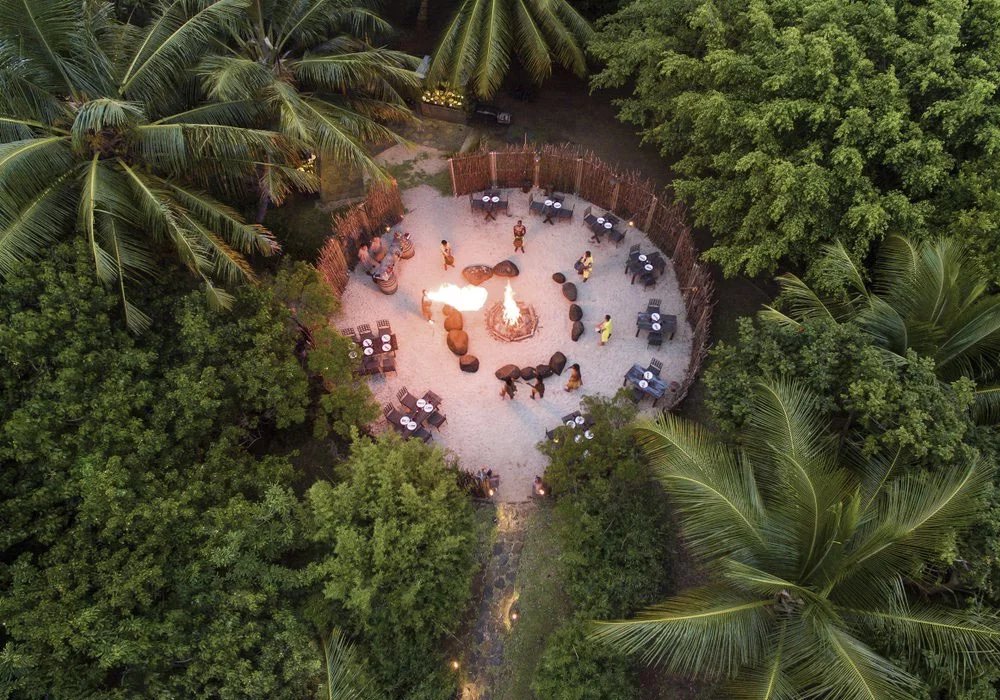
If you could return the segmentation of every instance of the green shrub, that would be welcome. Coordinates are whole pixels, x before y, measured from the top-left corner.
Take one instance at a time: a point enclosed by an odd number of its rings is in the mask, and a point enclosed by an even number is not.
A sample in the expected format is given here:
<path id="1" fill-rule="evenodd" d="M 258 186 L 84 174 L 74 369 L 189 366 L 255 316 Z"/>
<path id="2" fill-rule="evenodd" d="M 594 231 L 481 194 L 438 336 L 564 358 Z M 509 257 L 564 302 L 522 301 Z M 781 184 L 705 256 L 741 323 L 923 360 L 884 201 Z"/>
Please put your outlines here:
<path id="1" fill-rule="evenodd" d="M 531 687 L 539 700 L 635 700 L 639 695 L 637 674 L 628 659 L 609 649 L 588 640 L 586 623 L 578 620 L 571 622 L 551 636 L 540 661 Z"/>

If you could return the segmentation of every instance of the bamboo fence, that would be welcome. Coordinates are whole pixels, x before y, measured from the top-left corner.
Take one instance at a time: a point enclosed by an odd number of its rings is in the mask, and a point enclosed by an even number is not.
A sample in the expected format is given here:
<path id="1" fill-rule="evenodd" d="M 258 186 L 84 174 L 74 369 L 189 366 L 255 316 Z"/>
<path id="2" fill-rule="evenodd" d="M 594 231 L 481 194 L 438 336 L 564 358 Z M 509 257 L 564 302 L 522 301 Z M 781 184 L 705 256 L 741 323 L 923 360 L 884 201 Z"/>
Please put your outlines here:
<path id="1" fill-rule="evenodd" d="M 673 409 L 684 399 L 698 376 L 709 347 L 714 290 L 714 281 L 707 267 L 698 262 L 699 252 L 695 246 L 683 204 L 675 203 L 670 190 L 658 193 L 652 183 L 635 172 L 620 171 L 607 165 L 593 154 L 570 145 L 544 145 L 539 148 L 531 144 L 494 151 L 482 151 L 454 157 L 449 160 L 454 196 L 481 191 L 491 186 L 511 188 L 529 183 L 546 189 L 573 193 L 599 207 L 613 212 L 644 232 L 655 245 L 671 257 L 689 321 L 693 329 L 691 357 L 680 388 L 667 399 L 666 409 Z"/>
<path id="2" fill-rule="evenodd" d="M 317 268 L 339 298 L 347 285 L 349 273 L 358 261 L 358 252 L 361 247 L 369 244 L 373 237 L 382 233 L 386 227 L 400 222 L 403 212 L 403 206 L 397 184 L 394 180 L 386 184 L 373 186 L 368 192 L 364 200 L 332 218 L 333 235 L 328 238 L 320 253 Z"/>

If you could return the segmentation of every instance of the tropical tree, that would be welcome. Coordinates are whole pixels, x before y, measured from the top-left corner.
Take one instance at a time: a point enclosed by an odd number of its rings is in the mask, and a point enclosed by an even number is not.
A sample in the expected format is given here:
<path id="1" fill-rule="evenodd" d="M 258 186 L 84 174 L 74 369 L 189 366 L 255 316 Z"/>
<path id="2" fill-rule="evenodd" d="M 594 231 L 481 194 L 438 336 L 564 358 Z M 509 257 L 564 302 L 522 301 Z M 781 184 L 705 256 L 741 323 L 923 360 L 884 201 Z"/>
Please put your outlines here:
<path id="1" fill-rule="evenodd" d="M 342 631 L 335 628 L 324 642 L 324 653 L 326 680 L 322 687 L 324 697 L 328 700 L 367 700 L 374 697 L 370 683 L 363 678 L 364 669 L 356 651 Z"/>
<path id="2" fill-rule="evenodd" d="M 581 76 L 585 75 L 587 66 L 584 47 L 594 33 L 587 21 L 565 0 L 462 0 L 439 41 L 428 75 L 428 82 L 462 86 L 469 84 L 476 94 L 487 99 L 497 91 L 509 69 L 512 54 L 516 55 L 532 78 L 539 83 L 551 74 L 553 61 Z"/>
<path id="3" fill-rule="evenodd" d="M 994 382 L 1000 362 L 1000 295 L 989 292 L 989 279 L 977 269 L 965 244 L 953 238 L 919 243 L 894 234 L 886 239 L 875 262 L 871 284 L 867 283 L 864 269 L 859 267 L 839 242 L 824 247 L 824 254 L 816 264 L 817 291 L 791 273 L 777 278 L 782 288 L 781 311 L 770 306 L 761 314 L 764 318 L 797 327 L 815 321 L 857 324 L 875 343 L 896 358 L 905 358 L 908 348 L 934 360 L 939 378 L 949 382 L 964 376 L 977 382 L 974 411 L 978 420 L 992 422 L 1000 421 L 1000 385 Z"/>
<path id="4" fill-rule="evenodd" d="M 206 192 L 210 189 L 234 196 L 256 181 L 256 163 L 269 162 L 302 187 L 311 181 L 294 169 L 300 149 L 276 132 L 249 127 L 258 117 L 256 105 L 198 103 L 189 69 L 197 56 L 222 28 L 234 25 L 246 11 L 250 0 L 175 0 L 164 5 L 148 26 L 140 28 L 113 20 L 108 5 L 67 0 L 0 0 L 0 274 L 6 276 L 74 229 L 86 239 L 98 277 L 118 289 L 128 326 L 137 331 L 149 326 L 149 317 L 128 301 L 126 284 L 154 277 L 162 249 L 170 249 L 202 282 L 214 307 L 227 307 L 233 298 L 216 283 L 233 283 L 253 276 L 243 253 L 271 254 L 279 248 L 265 228 L 245 223 L 237 213 Z"/>
<path id="5" fill-rule="evenodd" d="M 367 38 L 386 33 L 390 26 L 373 12 L 367 0 L 299 0 L 293 3 L 274 0 L 251 0 L 248 8 L 231 27 L 230 43 L 200 63 L 199 70 L 210 96 L 230 108 L 243 110 L 253 103 L 264 111 L 267 126 L 304 145 L 330 163 L 350 167 L 376 177 L 384 177 L 384 172 L 373 160 L 366 146 L 370 143 L 402 142 L 401 138 L 382 123 L 412 119 L 404 99 L 416 93 L 421 78 L 413 71 L 417 61 L 407 54 L 371 45 Z M 263 195 L 280 202 L 288 187 L 278 172 L 265 167 Z"/>
<path id="6" fill-rule="evenodd" d="M 838 447 L 838 437 L 827 428 L 827 416 L 814 408 L 817 397 L 792 384 L 775 381 L 758 385 L 754 418 L 735 446 L 723 444 L 700 427 L 669 415 L 641 423 L 636 430 L 658 477 L 675 502 L 688 548 L 703 561 L 711 581 L 671 598 L 631 620 L 599 623 L 593 637 L 667 665 L 672 671 L 728 681 L 727 697 L 767 698 L 890 699 L 918 697 L 921 682 L 873 649 L 872 641 L 888 634 L 904 639 L 914 655 L 924 649 L 948 665 L 955 679 L 961 679 L 973 666 L 1000 658 L 1000 628 L 995 617 L 910 601 L 906 583 L 918 579 L 922 563 L 939 553 L 942 542 L 974 512 L 973 503 L 989 486 L 992 469 L 979 458 L 947 472 L 920 479 L 901 477 L 905 457 L 902 452 L 861 461 Z"/>

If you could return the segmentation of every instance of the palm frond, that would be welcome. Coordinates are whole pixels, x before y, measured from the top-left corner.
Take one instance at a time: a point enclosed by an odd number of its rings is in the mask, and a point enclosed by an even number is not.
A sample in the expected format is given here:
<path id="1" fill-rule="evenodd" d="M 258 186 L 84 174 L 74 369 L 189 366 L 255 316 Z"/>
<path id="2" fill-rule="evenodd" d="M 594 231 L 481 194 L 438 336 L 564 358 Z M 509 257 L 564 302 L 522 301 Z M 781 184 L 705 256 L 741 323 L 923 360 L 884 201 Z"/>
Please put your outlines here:
<path id="1" fill-rule="evenodd" d="M 505 0 L 480 0 L 488 6 L 484 18 L 484 23 L 478 59 L 472 77 L 473 83 L 476 93 L 482 96 L 493 96 L 499 88 L 509 68 L 513 34 L 510 17 Z"/>
<path id="2" fill-rule="evenodd" d="M 202 78 L 209 97 L 213 100 L 234 103 L 253 100 L 263 88 L 276 79 L 273 73 L 262 63 L 243 56 L 230 56 L 217 55 L 205 57 L 199 65 L 197 72 Z"/>
<path id="3" fill-rule="evenodd" d="M 49 85 L 59 85 L 63 95 L 79 98 L 80 80 L 82 76 L 73 62 L 73 42 L 77 41 L 82 22 L 81 5 L 70 0 L 0 0 L 0 35 L 16 44 L 20 55 L 32 62 L 35 70 L 46 70 Z"/>
<path id="4" fill-rule="evenodd" d="M 530 0 L 513 0 L 515 17 L 514 22 L 514 30 L 517 40 L 514 45 L 518 56 L 530 75 L 538 81 L 551 75 L 551 59 L 546 39 L 538 23 L 529 8 Z"/>
<path id="5" fill-rule="evenodd" d="M 995 425 L 1000 422 L 1000 384 L 988 384 L 975 387 L 974 396 L 974 403 L 972 408 L 973 416 L 977 423 L 981 425 Z"/>
<path id="6" fill-rule="evenodd" d="M 73 191 L 69 183 L 74 172 L 70 171 L 59 177 L 16 210 L 0 212 L 0 275 L 11 275 L 16 267 L 48 250 L 50 246 L 59 240 L 71 226 L 73 214 Z"/>
<path id="7" fill-rule="evenodd" d="M 572 22 L 578 22 L 583 19 L 563 0 L 536 0 L 535 5 L 541 18 L 540 26 L 549 39 L 550 52 L 559 64 L 581 77 L 586 75 L 587 63 L 583 48 L 592 33 L 577 34 L 572 28 Z M 567 25 L 563 17 L 569 18 L 571 24 Z M 589 30 L 589 25 L 583 22 L 583 26 Z M 557 8 L 561 10 L 557 13 Z"/>
<path id="8" fill-rule="evenodd" d="M 322 694 L 329 700 L 367 700 L 374 697 L 370 686 L 363 678 L 363 670 L 358 656 L 345 635 L 341 631 L 334 629 L 324 644 L 326 682 Z"/>

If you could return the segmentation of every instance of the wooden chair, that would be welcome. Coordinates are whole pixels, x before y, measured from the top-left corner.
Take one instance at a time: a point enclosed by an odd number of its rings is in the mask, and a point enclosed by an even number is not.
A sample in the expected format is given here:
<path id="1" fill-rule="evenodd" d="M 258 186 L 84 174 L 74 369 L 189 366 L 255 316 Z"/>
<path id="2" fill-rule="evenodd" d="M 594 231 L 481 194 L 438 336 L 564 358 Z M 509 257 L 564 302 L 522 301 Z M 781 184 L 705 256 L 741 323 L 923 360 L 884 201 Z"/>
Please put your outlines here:
<path id="1" fill-rule="evenodd" d="M 659 313 L 661 308 L 662 300 L 659 298 L 650 298 L 647 305 L 646 313 L 652 314 L 653 313 Z"/>
<path id="2" fill-rule="evenodd" d="M 648 343 L 647 347 L 661 347 L 663 340 L 663 335 L 661 331 L 650 331 L 648 335 Z"/>
<path id="3" fill-rule="evenodd" d="M 637 260 L 640 253 L 640 244 L 635 244 L 630 246 L 628 256 L 626 261 L 625 270 L 625 274 L 628 275 L 629 273 L 629 266 L 633 261 Z"/>
<path id="4" fill-rule="evenodd" d="M 388 320 L 382 319 L 383 320 L 378 320 L 376 324 L 378 333 L 379 335 L 386 334 L 391 334 L 391 325 Z"/>
<path id="5" fill-rule="evenodd" d="M 394 356 L 389 354 L 383 354 L 380 358 L 380 373 L 384 375 L 391 372 L 398 374 L 397 371 L 396 361 Z"/>
<path id="6" fill-rule="evenodd" d="M 415 412 L 418 408 L 416 403 L 417 399 L 409 393 L 406 387 L 403 387 L 397 391 L 397 400 L 408 409 Z"/>
<path id="7" fill-rule="evenodd" d="M 355 328 L 351 327 L 352 328 L 343 328 L 339 331 L 341 335 L 352 340 L 356 343 L 358 342 L 358 337 Z"/>
<path id="8" fill-rule="evenodd" d="M 432 426 L 440 432 L 440 428 L 446 421 L 445 415 L 436 410 L 429 415 L 426 422 Z"/>
<path id="9" fill-rule="evenodd" d="M 640 281 L 642 282 L 644 289 L 655 288 L 658 280 L 657 276 L 652 272 L 646 272 L 640 276 Z"/>
<path id="10" fill-rule="evenodd" d="M 392 404 L 385 404 L 383 407 L 383 414 L 389 424 L 393 426 L 396 430 L 400 430 L 402 427 L 400 422 L 403 417 L 402 413 L 396 410 Z"/>
<path id="11" fill-rule="evenodd" d="M 591 226 L 595 223 L 597 218 L 592 212 L 592 206 L 588 206 L 583 213 L 583 219 L 586 225 Z"/>
<path id="12" fill-rule="evenodd" d="M 661 361 L 657 360 L 655 358 L 650 360 L 649 369 L 654 375 L 654 376 L 659 377 L 663 366 Z"/>
<path id="13" fill-rule="evenodd" d="M 444 401 L 437 394 L 429 390 L 425 392 L 424 399 L 429 402 L 436 407 L 440 405 Z"/>
<path id="14" fill-rule="evenodd" d="M 408 431 L 412 437 L 420 440 L 425 443 L 429 442 L 432 438 L 432 434 L 426 429 L 422 427 L 419 427 L 412 431 Z"/>

